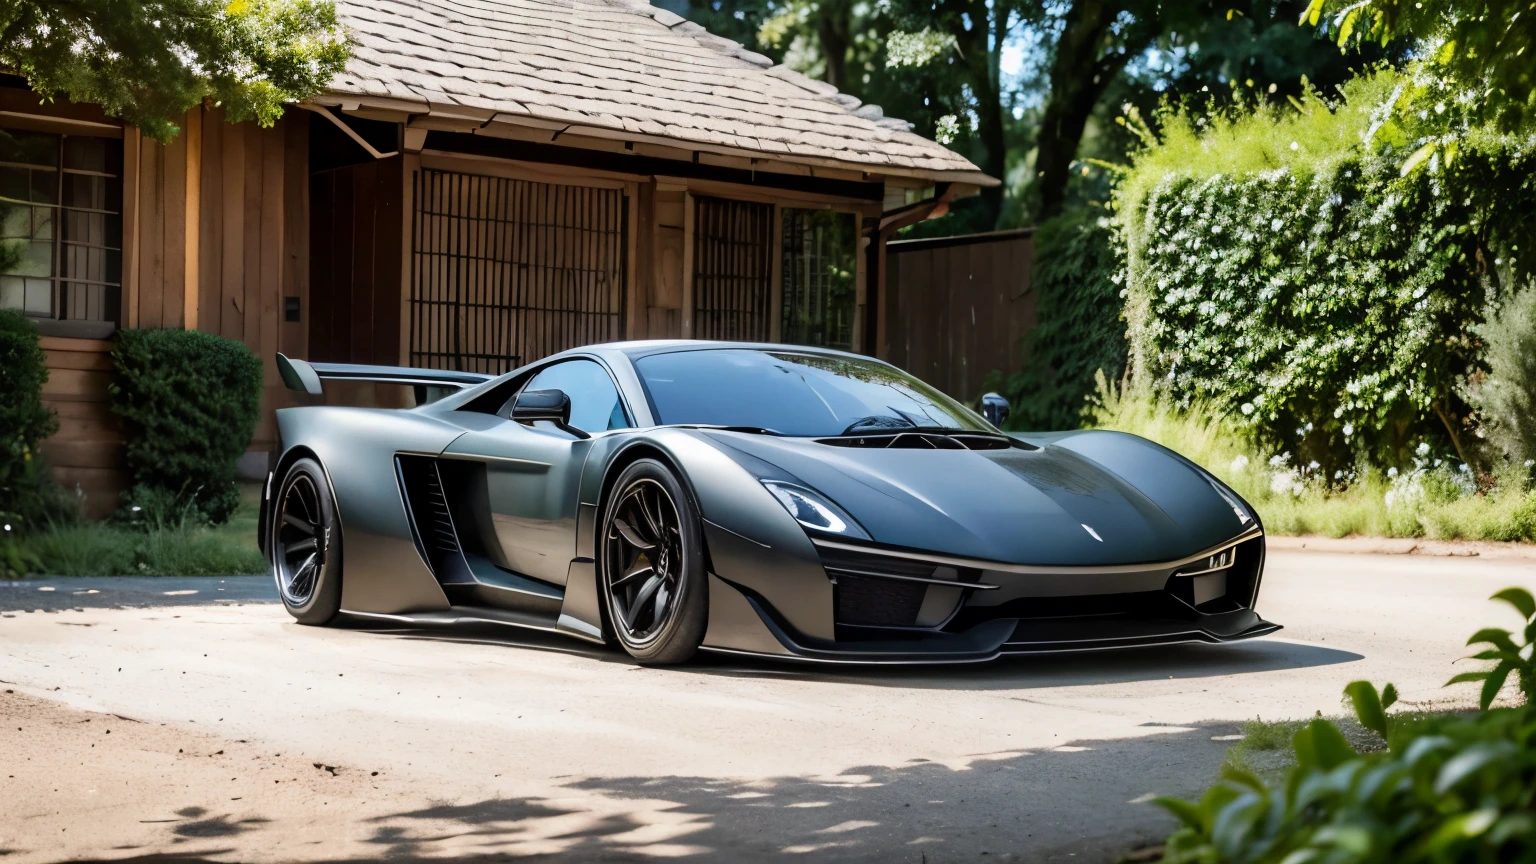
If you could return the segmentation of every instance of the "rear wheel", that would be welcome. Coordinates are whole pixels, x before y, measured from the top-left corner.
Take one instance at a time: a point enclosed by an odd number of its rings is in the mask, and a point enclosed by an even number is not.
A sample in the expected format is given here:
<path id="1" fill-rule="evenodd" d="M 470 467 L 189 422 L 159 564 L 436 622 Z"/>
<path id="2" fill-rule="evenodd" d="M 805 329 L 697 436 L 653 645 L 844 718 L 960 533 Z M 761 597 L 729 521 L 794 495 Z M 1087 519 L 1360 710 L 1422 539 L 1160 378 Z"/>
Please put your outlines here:
<path id="1" fill-rule="evenodd" d="M 698 517 L 680 482 L 665 465 L 653 459 L 641 459 L 625 468 L 615 484 L 604 515 L 599 552 L 605 605 L 612 631 L 627 653 L 644 664 L 678 664 L 691 658 L 703 640 L 707 616 L 707 601 L 701 534 Z"/>
<path id="2" fill-rule="evenodd" d="M 314 459 L 304 458 L 296 461 L 287 471 L 278 487 L 269 532 L 272 570 L 284 607 L 299 623 L 315 625 L 327 624 L 339 611 L 341 579 L 341 538 L 333 496 L 324 472 Z"/>

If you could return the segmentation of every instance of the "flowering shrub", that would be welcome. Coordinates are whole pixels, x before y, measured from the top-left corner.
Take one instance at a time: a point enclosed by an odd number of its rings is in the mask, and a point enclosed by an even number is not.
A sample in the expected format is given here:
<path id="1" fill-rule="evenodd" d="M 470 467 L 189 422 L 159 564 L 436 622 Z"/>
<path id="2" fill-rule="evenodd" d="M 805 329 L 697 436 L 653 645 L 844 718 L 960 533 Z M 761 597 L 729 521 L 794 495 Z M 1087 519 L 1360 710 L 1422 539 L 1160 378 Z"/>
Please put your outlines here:
<path id="1" fill-rule="evenodd" d="M 1220 408 L 1269 449 L 1294 453 L 1298 465 L 1316 462 L 1327 476 L 1359 463 L 1406 466 L 1421 441 L 1463 463 L 1473 461 L 1473 429 L 1458 385 L 1480 367 L 1480 342 L 1473 331 L 1488 298 L 1512 274 L 1531 273 L 1536 251 L 1526 240 L 1536 205 L 1536 141 L 1488 135 L 1466 135 L 1452 165 L 1436 160 L 1423 170 L 1403 170 L 1420 131 L 1395 113 L 1396 73 L 1382 73 L 1352 82 L 1338 106 L 1312 96 L 1292 115 L 1256 113 L 1206 124 L 1173 114 L 1164 119 L 1164 140 L 1142 155 L 1119 189 L 1119 223 L 1127 253 L 1126 294 L 1132 369 L 1182 406 L 1204 401 Z"/>

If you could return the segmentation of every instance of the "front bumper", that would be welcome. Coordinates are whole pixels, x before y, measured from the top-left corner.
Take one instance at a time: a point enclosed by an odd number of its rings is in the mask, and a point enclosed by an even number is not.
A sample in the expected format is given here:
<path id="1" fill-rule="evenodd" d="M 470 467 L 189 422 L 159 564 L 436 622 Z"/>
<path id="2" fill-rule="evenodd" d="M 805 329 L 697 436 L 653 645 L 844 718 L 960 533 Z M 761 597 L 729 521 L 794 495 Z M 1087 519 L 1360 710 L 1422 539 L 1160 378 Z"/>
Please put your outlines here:
<path id="1" fill-rule="evenodd" d="M 1282 628 L 1264 620 L 1254 611 L 1264 560 L 1263 536 L 1255 532 L 1180 561 L 1114 568 L 1006 568 L 900 552 L 887 559 L 885 550 L 821 550 L 827 571 L 836 588 L 836 639 L 813 639 L 795 631 L 767 598 L 718 576 L 710 576 L 710 627 L 703 646 L 707 650 L 819 662 L 865 664 L 976 663 L 1014 654 L 1091 651 L 1184 643 L 1222 643 L 1268 635 Z M 1207 562 L 1222 564 L 1219 594 L 1209 590 Z"/>

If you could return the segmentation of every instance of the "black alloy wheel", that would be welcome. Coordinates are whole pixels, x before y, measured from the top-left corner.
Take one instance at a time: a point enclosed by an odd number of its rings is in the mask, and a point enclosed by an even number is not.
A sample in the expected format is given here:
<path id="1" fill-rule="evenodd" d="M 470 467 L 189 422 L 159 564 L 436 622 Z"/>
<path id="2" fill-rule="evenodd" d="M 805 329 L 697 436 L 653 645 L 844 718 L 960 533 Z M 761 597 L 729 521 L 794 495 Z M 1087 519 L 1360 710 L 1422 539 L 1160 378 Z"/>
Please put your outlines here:
<path id="1" fill-rule="evenodd" d="M 678 481 L 661 463 L 644 458 L 626 468 L 615 485 L 607 510 L 602 537 L 602 571 L 609 623 L 615 636 L 629 654 L 644 663 L 679 663 L 690 658 L 702 640 L 706 616 L 704 573 L 697 515 Z"/>
<path id="2" fill-rule="evenodd" d="M 336 527 L 335 508 L 328 482 L 318 463 L 308 458 L 298 460 L 288 469 L 276 493 L 271 526 L 271 561 L 274 575 L 284 607 L 302 624 L 324 624 L 334 617 L 339 607 L 340 589 L 340 537 Z"/>

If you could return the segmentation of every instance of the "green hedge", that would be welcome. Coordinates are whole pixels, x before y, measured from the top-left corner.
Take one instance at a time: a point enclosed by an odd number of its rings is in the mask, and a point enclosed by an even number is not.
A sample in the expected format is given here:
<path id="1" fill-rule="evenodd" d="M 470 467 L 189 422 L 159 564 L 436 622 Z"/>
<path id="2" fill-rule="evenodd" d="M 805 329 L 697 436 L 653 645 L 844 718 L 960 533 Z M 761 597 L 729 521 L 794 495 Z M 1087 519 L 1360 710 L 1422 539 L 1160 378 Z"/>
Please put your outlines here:
<path id="1" fill-rule="evenodd" d="M 1459 386 L 1481 367 L 1480 343 L 1474 332 L 1488 300 L 1536 263 L 1536 149 L 1533 142 L 1471 132 L 1461 135 L 1453 164 L 1436 157 L 1415 170 L 1403 170 L 1426 133 L 1394 114 L 1400 87 L 1396 72 L 1353 81 L 1338 105 L 1311 96 L 1296 112 L 1254 113 L 1207 122 L 1180 114 L 1165 118 L 1164 140 L 1139 158 L 1118 192 L 1119 221 L 1127 253 L 1127 313 L 1135 372 L 1184 404 L 1202 401 L 1221 406 L 1274 452 L 1291 452 L 1297 465 L 1315 462 L 1330 475 L 1359 462 L 1407 467 L 1423 442 L 1437 454 L 1474 462 L 1475 430 Z"/>
<path id="2" fill-rule="evenodd" d="M 127 330 L 118 332 L 113 353 L 115 380 L 110 389 L 112 409 L 123 421 L 127 435 L 127 460 L 134 485 L 118 515 L 128 520 L 155 526 L 190 521 L 225 522 L 240 503 L 235 465 L 248 446 L 258 421 L 262 381 L 262 363 L 244 344 L 202 332 L 177 330 Z"/>
<path id="3" fill-rule="evenodd" d="M 42 402 L 41 391 L 48 374 L 36 327 L 19 312 L 0 309 L 0 503 L 0 513 L 16 532 L 30 524 L 44 520 L 56 510 L 38 454 L 38 445 L 57 430 L 57 419 Z"/>
<path id="4" fill-rule="evenodd" d="M 1120 377 L 1126 364 L 1126 345 L 1119 280 L 1120 261 L 1111 226 L 1099 210 L 1083 208 L 1044 223 L 1035 234 L 1032 288 L 1038 298 L 1036 326 L 1026 339 L 1023 369 L 1000 382 L 988 382 L 987 389 L 1000 389 L 1013 403 L 1008 427 L 1030 431 L 1080 428 L 1089 397 L 1095 392 L 1095 373 L 1102 370 L 1111 381 Z"/>

